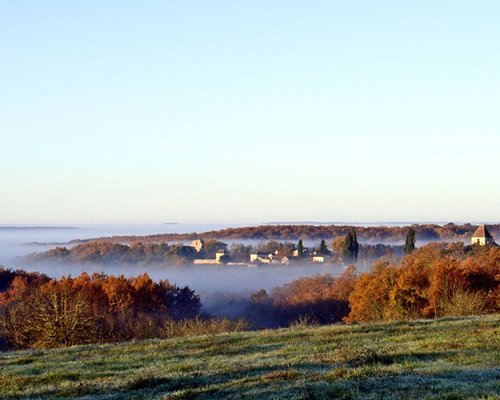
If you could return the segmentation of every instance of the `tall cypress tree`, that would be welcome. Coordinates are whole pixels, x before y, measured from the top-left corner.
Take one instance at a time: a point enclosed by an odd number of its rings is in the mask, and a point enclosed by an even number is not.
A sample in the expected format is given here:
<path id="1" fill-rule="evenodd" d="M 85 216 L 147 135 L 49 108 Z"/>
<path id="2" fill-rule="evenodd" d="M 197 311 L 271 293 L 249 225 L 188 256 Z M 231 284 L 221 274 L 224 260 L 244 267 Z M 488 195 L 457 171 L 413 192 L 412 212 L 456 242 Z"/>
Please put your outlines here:
<path id="1" fill-rule="evenodd" d="M 358 257 L 359 246 L 356 233 L 354 229 L 351 229 L 346 236 L 343 251 L 343 257 L 344 261 L 348 263 L 357 261 Z"/>
<path id="2" fill-rule="evenodd" d="M 415 235 L 415 230 L 412 228 L 410 228 L 407 233 L 404 247 L 404 251 L 405 255 L 411 254 L 415 249 L 415 244 L 416 240 Z"/>
<path id="3" fill-rule="evenodd" d="M 352 230 L 352 238 L 353 236 L 352 243 L 352 248 L 351 246 L 352 252 L 351 251 L 352 256 L 352 261 L 355 262 L 356 262 L 358 258 L 359 246 L 357 239 L 357 235 L 355 230 Z"/>
<path id="4" fill-rule="evenodd" d="M 301 257 L 302 257 L 304 249 L 303 243 L 302 239 L 299 239 L 297 246 L 298 256 Z"/>

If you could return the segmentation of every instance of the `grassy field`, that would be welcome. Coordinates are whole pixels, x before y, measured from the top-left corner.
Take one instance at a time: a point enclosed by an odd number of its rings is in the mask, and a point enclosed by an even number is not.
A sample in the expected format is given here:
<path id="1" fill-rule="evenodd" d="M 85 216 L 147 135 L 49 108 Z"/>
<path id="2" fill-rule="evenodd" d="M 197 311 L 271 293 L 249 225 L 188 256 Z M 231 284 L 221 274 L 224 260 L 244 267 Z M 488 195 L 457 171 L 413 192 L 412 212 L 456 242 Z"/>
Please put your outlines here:
<path id="1" fill-rule="evenodd" d="M 0 397 L 4 399 L 27 398 L 143 399 L 156 398 L 172 399 L 253 398 L 319 399 L 323 398 L 354 399 L 500 399 L 500 315 L 481 317 L 364 325 L 309 327 L 228 334 L 94 346 L 81 346 L 64 349 L 8 352 L 0 354 Z"/>

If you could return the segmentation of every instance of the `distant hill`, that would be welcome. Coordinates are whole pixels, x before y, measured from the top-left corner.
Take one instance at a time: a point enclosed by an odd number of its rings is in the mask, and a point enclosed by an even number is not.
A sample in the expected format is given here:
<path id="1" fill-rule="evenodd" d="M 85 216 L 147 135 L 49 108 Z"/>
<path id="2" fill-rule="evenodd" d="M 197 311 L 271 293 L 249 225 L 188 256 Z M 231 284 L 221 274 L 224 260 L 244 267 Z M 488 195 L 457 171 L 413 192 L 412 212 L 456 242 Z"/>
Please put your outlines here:
<path id="1" fill-rule="evenodd" d="M 409 227 L 415 229 L 417 241 L 463 241 L 468 242 L 477 225 L 467 224 L 456 224 L 450 223 L 445 225 L 433 224 L 416 224 L 404 226 L 364 226 L 342 225 L 312 225 L 308 224 L 298 225 L 281 224 L 271 225 L 265 225 L 223 229 L 196 233 L 164 233 L 141 236 L 133 235 L 125 235 L 85 239 L 77 239 L 63 244 L 76 244 L 94 241 L 103 241 L 117 243 L 131 243 L 135 242 L 150 243 L 185 241 L 196 239 L 245 240 L 287 240 L 294 241 L 299 239 L 310 240 L 332 239 L 339 236 L 344 236 L 352 229 L 356 230 L 358 240 L 362 242 L 381 243 L 403 243 Z M 500 224 L 488 224 L 489 231 L 497 238 L 500 234 Z"/>
<path id="2" fill-rule="evenodd" d="M 0 230 L 9 231 L 18 231 L 39 230 L 73 230 L 82 229 L 78 227 L 73 227 L 53 226 L 0 226 Z"/>
<path id="3" fill-rule="evenodd" d="M 155 398 L 178 399 L 293 399 L 468 399 L 477 398 L 492 399 L 500 397 L 500 355 L 498 345 L 500 314 L 481 317 L 359 325 L 349 325 L 314 327 L 302 326 L 286 329 L 161 340 L 93 346 L 80 346 L 65 349 L 22 351 L 0 353 L 0 391 L 2 399 L 33 398 L 138 399 Z"/>

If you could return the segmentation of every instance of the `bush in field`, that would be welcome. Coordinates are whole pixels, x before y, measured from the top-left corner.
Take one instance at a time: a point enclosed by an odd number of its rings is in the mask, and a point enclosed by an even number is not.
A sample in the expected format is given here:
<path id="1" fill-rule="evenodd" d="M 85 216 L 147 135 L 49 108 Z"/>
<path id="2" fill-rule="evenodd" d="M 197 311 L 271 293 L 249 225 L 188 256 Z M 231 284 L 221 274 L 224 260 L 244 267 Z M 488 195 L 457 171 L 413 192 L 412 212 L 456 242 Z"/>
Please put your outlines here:
<path id="1" fill-rule="evenodd" d="M 484 313 L 487 308 L 487 301 L 483 293 L 476 291 L 476 292 L 464 289 L 460 287 L 453 286 L 444 290 L 439 302 L 439 316 L 458 316 L 479 315 Z"/>

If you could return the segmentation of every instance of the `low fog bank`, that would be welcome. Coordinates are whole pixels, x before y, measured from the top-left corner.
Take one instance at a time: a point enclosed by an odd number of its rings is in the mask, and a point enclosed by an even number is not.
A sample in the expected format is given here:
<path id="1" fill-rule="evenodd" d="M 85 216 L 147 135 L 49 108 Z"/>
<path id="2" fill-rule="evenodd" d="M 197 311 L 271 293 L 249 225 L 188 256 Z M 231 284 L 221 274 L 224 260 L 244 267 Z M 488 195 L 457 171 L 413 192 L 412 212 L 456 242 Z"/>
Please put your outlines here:
<path id="1" fill-rule="evenodd" d="M 303 276 L 309 276 L 319 274 L 329 274 L 336 275 L 344 271 L 342 266 L 311 264 L 282 266 L 276 265 L 252 266 L 200 265 L 189 265 L 175 266 L 155 265 L 141 266 L 126 264 L 112 265 L 88 264 L 57 264 L 39 263 L 35 265 L 6 265 L 15 268 L 22 268 L 28 271 L 37 271 L 46 274 L 51 277 L 58 278 L 64 275 L 76 276 L 84 272 L 89 273 L 102 272 L 108 275 L 123 275 L 128 277 L 146 273 L 154 280 L 166 279 L 180 286 L 187 286 L 201 293 L 254 291 L 262 288 L 268 290 Z"/>
<path id="2" fill-rule="evenodd" d="M 117 265 L 39 263 L 35 265 L 28 265 L 6 264 L 14 269 L 22 268 L 28 271 L 36 271 L 54 278 L 70 275 L 74 277 L 84 272 L 89 274 L 102 272 L 108 275 L 123 275 L 127 277 L 139 275 L 146 272 L 154 281 L 167 279 L 171 283 L 180 286 L 188 286 L 201 296 L 203 307 L 202 311 L 215 316 L 237 318 L 243 315 L 249 298 L 251 294 L 261 289 L 270 290 L 301 277 L 321 274 L 340 275 L 344 269 L 342 265 L 298 264 L 284 266 L 274 265 L 252 266 L 198 265 L 167 266 L 163 265 L 155 265 L 141 266 L 125 264 Z"/>
<path id="3" fill-rule="evenodd" d="M 48 251 L 55 246 L 51 244 L 42 245 L 36 244 L 12 243 L 0 243 L 0 265 L 12 266 L 16 265 L 20 265 L 19 259 L 30 254 Z"/>

